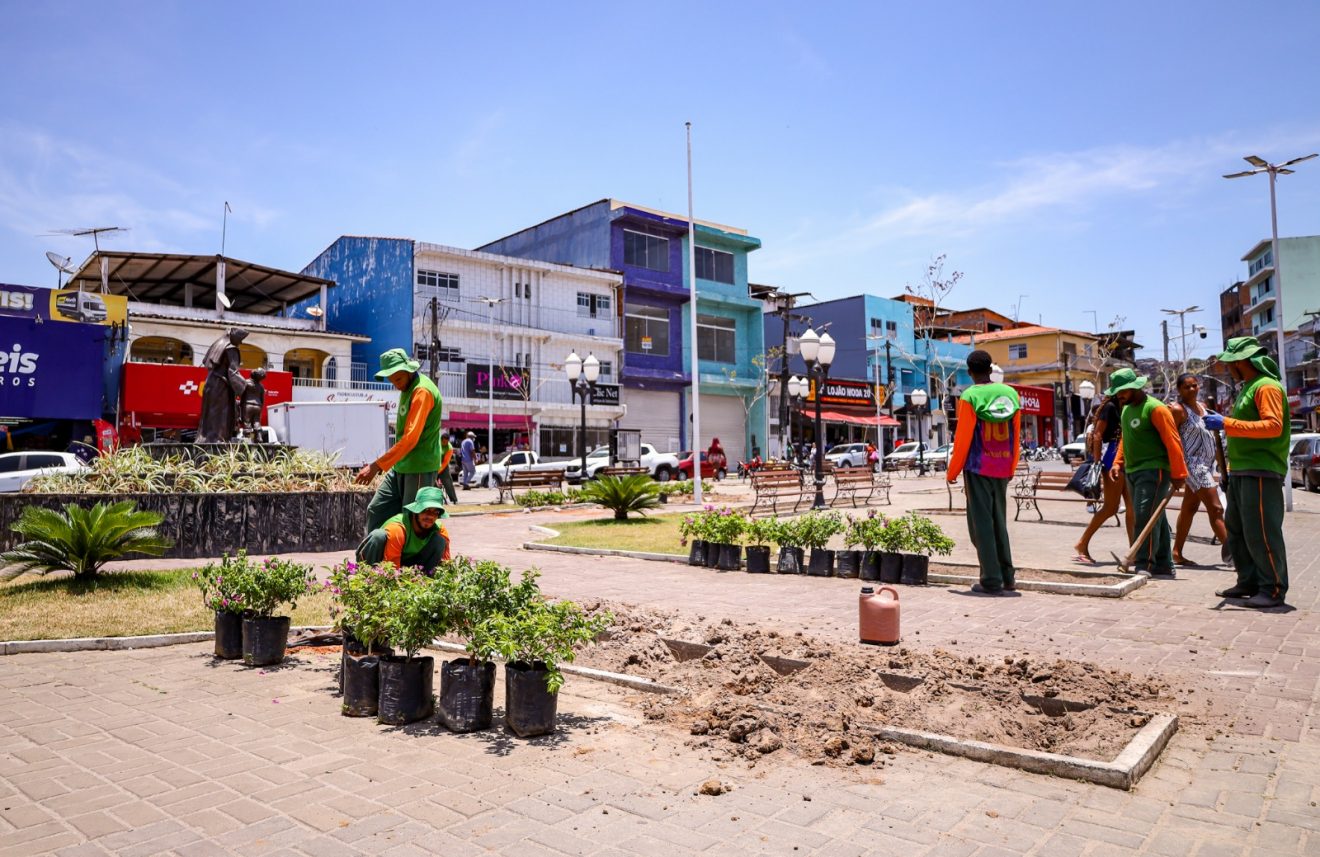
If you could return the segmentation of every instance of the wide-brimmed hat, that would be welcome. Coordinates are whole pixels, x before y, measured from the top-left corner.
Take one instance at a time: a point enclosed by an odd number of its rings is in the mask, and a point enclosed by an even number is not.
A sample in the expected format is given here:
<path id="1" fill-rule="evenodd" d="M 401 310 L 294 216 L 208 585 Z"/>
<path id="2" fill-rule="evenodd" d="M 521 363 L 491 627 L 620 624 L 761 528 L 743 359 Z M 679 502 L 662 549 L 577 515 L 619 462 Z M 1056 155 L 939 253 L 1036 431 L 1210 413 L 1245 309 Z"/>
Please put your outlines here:
<path id="1" fill-rule="evenodd" d="M 420 363 L 410 358 L 405 350 L 400 348 L 395 348 L 387 351 L 380 355 L 380 369 L 374 376 L 378 378 L 386 378 L 400 371 L 417 372 L 420 368 Z"/>
<path id="2" fill-rule="evenodd" d="M 1148 380 L 1147 376 L 1138 376 L 1135 370 L 1130 368 L 1124 368 L 1113 373 L 1110 377 L 1110 385 L 1105 391 L 1105 395 L 1113 396 L 1124 389 L 1141 390 L 1147 385 Z"/>
<path id="3" fill-rule="evenodd" d="M 410 513 L 417 514 L 427 510 L 438 510 L 441 517 L 448 517 L 444 502 L 445 498 L 443 491 L 439 488 L 430 486 L 420 488 L 415 496 L 415 501 L 402 507 Z"/>
<path id="4" fill-rule="evenodd" d="M 1232 362 L 1248 360 L 1262 353 L 1268 353 L 1266 348 L 1253 336 L 1243 336 L 1229 339 L 1223 352 L 1216 359 L 1221 362 Z"/>

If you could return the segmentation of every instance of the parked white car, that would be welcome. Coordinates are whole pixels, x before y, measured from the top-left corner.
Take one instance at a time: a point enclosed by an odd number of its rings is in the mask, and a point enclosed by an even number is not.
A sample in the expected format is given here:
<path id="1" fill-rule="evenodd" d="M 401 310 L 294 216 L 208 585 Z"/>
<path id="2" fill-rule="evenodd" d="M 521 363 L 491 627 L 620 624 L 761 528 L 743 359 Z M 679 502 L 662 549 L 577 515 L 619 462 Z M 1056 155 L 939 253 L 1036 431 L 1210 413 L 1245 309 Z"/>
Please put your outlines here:
<path id="1" fill-rule="evenodd" d="M 953 443 L 947 443 L 938 447 L 932 451 L 927 452 L 924 457 L 927 466 L 939 471 L 947 470 L 950 456 L 953 448 Z"/>
<path id="2" fill-rule="evenodd" d="M 825 459 L 835 467 L 868 467 L 867 454 L 867 443 L 851 443 L 835 445 L 825 454 Z"/>
<path id="3" fill-rule="evenodd" d="M 676 454 L 659 452 L 651 444 L 642 443 L 639 465 L 647 470 L 652 477 L 658 481 L 665 482 L 677 478 L 679 461 Z M 587 457 L 587 479 L 594 479 L 601 468 L 609 465 L 609 446 L 601 446 L 590 452 Z M 581 458 L 574 458 L 565 465 L 565 480 L 575 484 L 581 481 Z"/>
<path id="4" fill-rule="evenodd" d="M 568 462 L 563 459 L 542 460 L 537 453 L 529 451 L 513 451 L 506 454 L 493 463 L 478 465 L 475 469 L 477 484 L 481 487 L 496 487 L 507 481 L 509 473 L 525 470 L 553 470 L 566 468 Z"/>
<path id="5" fill-rule="evenodd" d="M 915 466 L 919 457 L 919 452 L 922 458 L 931 452 L 931 448 L 927 444 L 916 442 L 905 442 L 883 458 L 885 469 L 896 469 L 900 467 Z"/>
<path id="6" fill-rule="evenodd" d="M 86 465 L 70 452 L 26 451 L 0 454 L 0 493 L 12 493 L 20 491 L 29 480 L 39 475 L 49 475 L 61 473 L 71 473 L 86 469 Z"/>
<path id="7" fill-rule="evenodd" d="M 1060 448 L 1061 459 L 1065 463 L 1070 463 L 1074 458 L 1079 462 L 1084 460 L 1086 456 L 1085 435 L 1080 435 L 1073 442 L 1066 444 Z"/>

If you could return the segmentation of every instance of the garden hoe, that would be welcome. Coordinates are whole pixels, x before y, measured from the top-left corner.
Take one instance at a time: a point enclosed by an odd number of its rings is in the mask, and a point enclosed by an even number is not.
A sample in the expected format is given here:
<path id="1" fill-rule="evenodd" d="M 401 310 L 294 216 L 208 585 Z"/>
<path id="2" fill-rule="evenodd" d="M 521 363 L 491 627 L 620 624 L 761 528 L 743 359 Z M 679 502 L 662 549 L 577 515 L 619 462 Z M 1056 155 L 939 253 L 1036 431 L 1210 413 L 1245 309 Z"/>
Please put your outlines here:
<path id="1" fill-rule="evenodd" d="M 1155 527 L 1157 521 L 1161 519 L 1165 509 L 1176 492 L 1170 491 L 1168 495 L 1158 504 L 1146 525 L 1132 544 L 1125 559 L 1120 559 L 1116 553 L 1110 552 L 1117 563 L 1120 571 L 1126 573 L 1135 560 L 1141 544 L 1145 541 Z"/>

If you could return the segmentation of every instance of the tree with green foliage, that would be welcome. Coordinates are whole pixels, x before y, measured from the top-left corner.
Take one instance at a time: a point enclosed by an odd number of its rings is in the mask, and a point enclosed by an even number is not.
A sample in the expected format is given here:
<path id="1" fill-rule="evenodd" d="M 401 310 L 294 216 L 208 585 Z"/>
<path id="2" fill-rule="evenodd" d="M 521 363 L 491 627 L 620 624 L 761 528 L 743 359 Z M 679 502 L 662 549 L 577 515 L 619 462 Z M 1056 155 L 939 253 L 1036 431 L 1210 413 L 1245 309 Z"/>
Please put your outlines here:
<path id="1" fill-rule="evenodd" d="M 160 556 L 174 544 L 172 540 L 159 534 L 157 528 L 163 519 L 159 514 L 137 510 L 132 501 L 97 503 L 89 509 L 73 503 L 65 505 L 62 512 L 34 506 L 27 507 L 11 529 L 25 539 L 14 548 L 0 555 L 0 579 L 9 579 L 28 572 L 42 574 L 59 571 L 73 571 L 75 581 L 93 580 L 107 563 L 129 555 Z"/>

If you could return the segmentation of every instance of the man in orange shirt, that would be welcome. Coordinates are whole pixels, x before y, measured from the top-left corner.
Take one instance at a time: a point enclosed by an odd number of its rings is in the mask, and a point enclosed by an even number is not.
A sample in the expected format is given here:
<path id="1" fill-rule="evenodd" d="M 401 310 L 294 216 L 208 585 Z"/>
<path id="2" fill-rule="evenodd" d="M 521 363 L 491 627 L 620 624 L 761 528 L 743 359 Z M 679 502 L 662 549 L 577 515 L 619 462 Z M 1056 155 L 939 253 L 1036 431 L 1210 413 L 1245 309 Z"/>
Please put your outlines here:
<path id="1" fill-rule="evenodd" d="M 390 518 L 380 527 L 370 532 L 357 549 L 356 557 L 359 562 L 372 564 L 391 563 L 397 568 L 416 567 L 431 575 L 439 564 L 450 559 L 450 538 L 445 528 L 437 522 L 446 516 L 443 493 L 437 487 L 423 487 L 417 493 L 416 499 L 405 507 L 401 513 Z"/>

